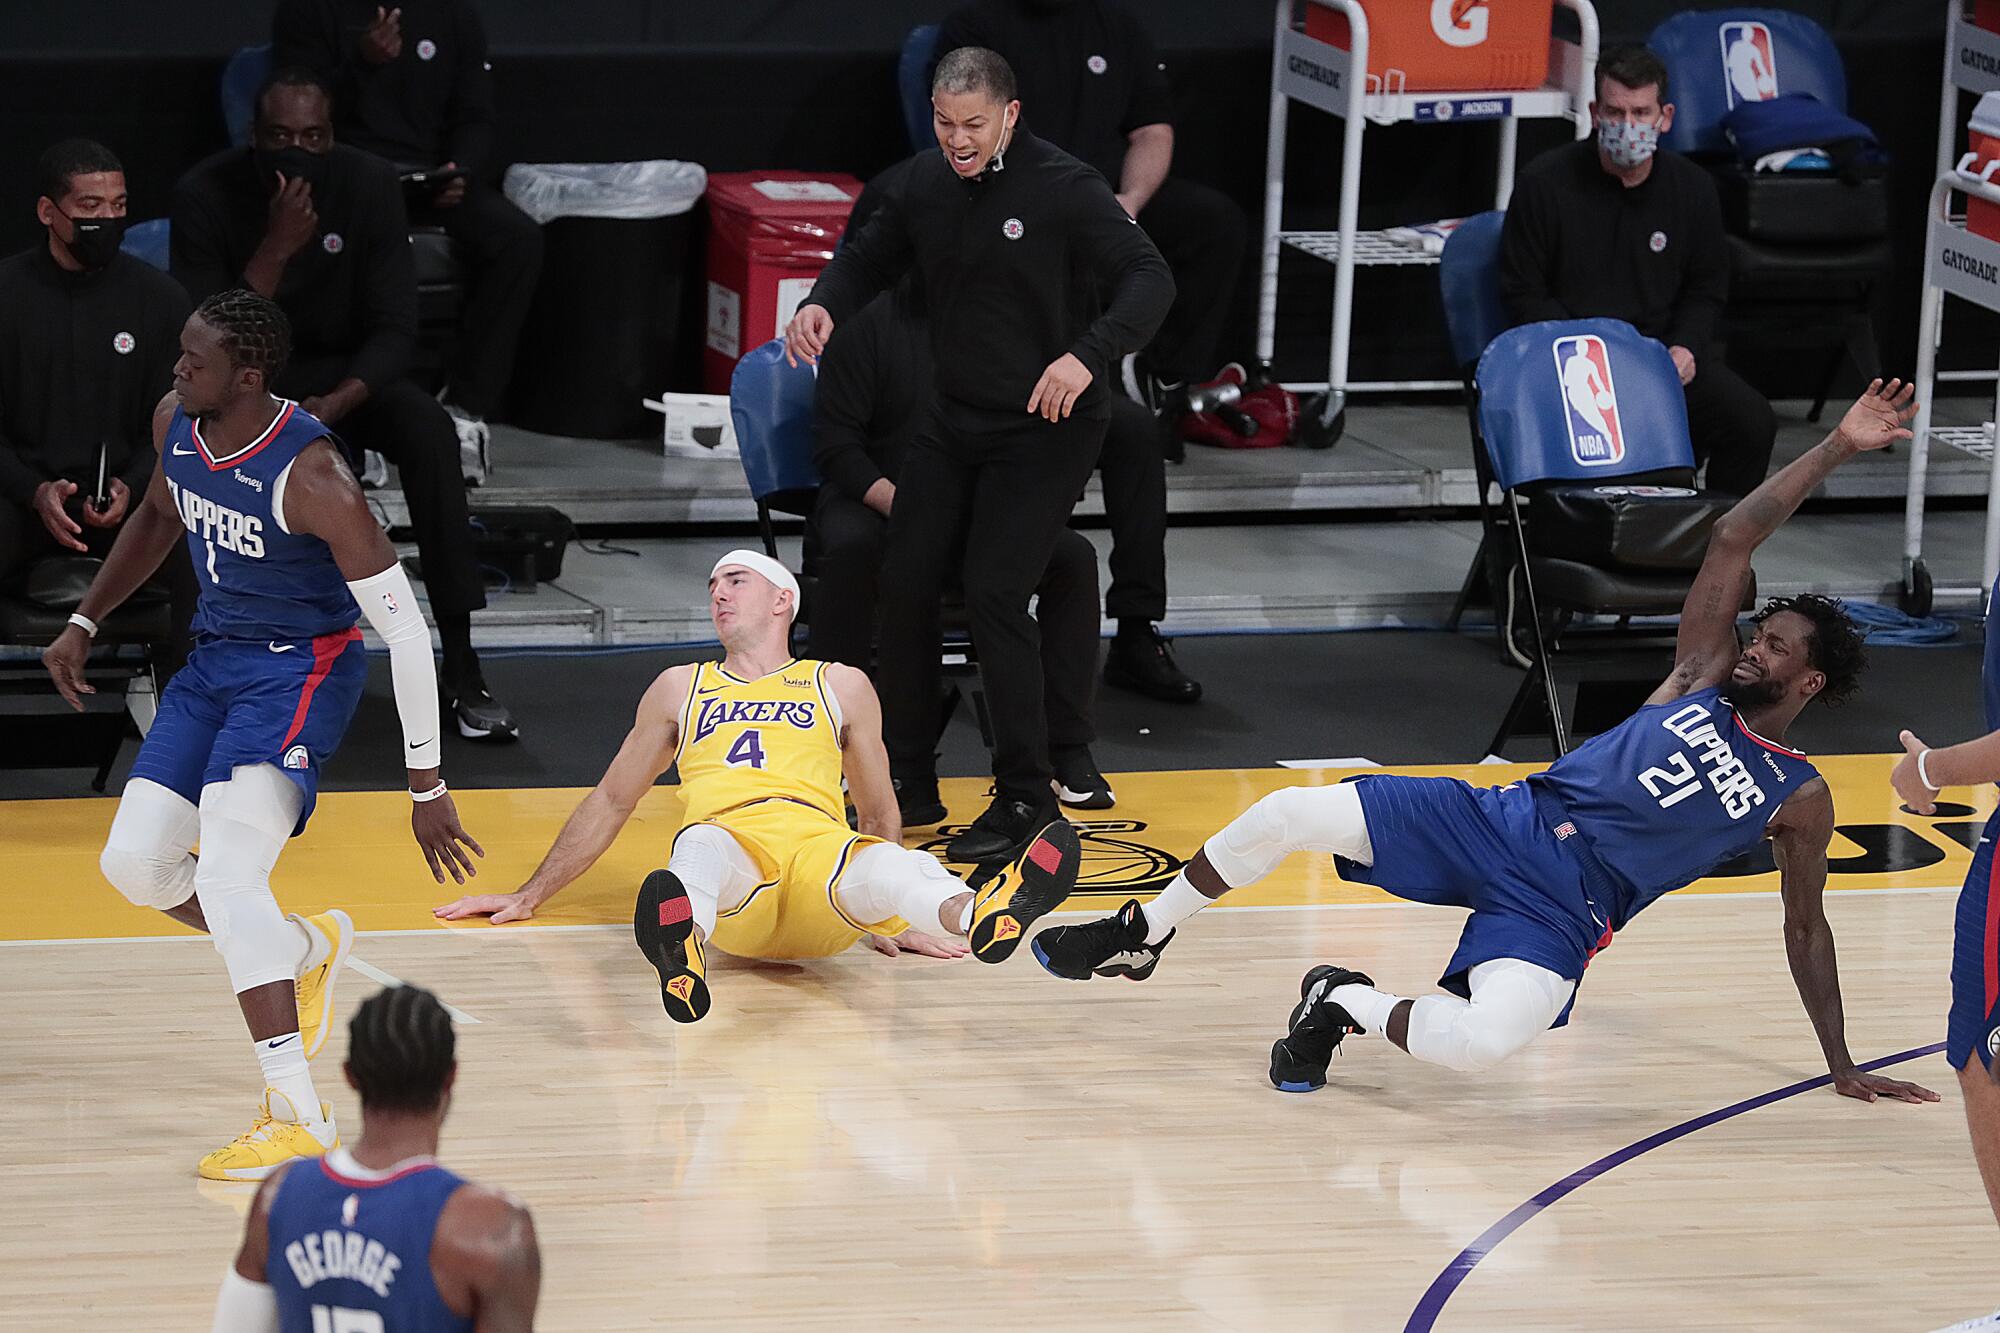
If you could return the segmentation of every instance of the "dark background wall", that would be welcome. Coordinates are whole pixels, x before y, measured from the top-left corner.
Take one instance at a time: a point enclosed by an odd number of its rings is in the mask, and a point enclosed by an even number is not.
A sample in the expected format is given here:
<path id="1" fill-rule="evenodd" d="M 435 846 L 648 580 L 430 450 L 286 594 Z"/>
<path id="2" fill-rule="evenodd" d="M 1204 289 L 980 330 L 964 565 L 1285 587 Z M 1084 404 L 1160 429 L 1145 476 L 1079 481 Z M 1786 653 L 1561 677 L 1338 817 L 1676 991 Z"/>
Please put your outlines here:
<path id="1" fill-rule="evenodd" d="M 493 40 L 506 150 L 514 160 L 692 159 L 714 170 L 790 167 L 872 173 L 907 152 L 892 82 L 896 51 L 909 27 L 941 18 L 953 0 L 568 0 L 479 0 Z M 0 75 L 0 253 L 36 242 L 31 163 L 47 142 L 77 132 L 106 141 L 127 161 L 135 217 L 159 216 L 178 172 L 225 143 L 215 93 L 220 66 L 234 48 L 267 40 L 270 0 L 206 0 L 174 7 L 157 0 L 5 0 Z M 1913 346 L 1925 195 L 1932 172 L 1944 9 L 1936 0 L 1792 0 L 1780 7 L 1810 16 L 1834 33 L 1847 65 L 1853 113 L 1876 128 L 1895 157 L 1898 265 L 1877 317 L 1886 366 L 1904 370 Z M 1176 170 L 1229 192 L 1255 220 L 1261 208 L 1273 7 L 1258 0 L 1127 0 L 1142 11 L 1173 72 L 1179 131 Z M 1370 129 L 1361 224 L 1379 226 L 1475 211 L 1492 194 L 1492 125 Z M 1441 344 L 1432 274 L 1408 269 L 1366 274 L 1358 293 L 1357 377 L 1438 374 Z M 1330 225 L 1340 156 L 1337 120 L 1295 110 L 1289 144 L 1287 226 Z M 1328 271 L 1303 260 L 1287 273 L 1279 344 L 1295 350 L 1286 374 L 1306 375 L 1323 352 Z M 1598 10 L 1606 41 L 1636 40 L 1681 6 L 1662 0 L 1601 0 Z M 1991 321 L 1954 315 L 1952 358 L 1990 361 Z M 1524 128 L 1523 159 L 1563 136 L 1557 125 Z M 1248 338 L 1249 283 L 1237 317 L 1239 342 Z"/>

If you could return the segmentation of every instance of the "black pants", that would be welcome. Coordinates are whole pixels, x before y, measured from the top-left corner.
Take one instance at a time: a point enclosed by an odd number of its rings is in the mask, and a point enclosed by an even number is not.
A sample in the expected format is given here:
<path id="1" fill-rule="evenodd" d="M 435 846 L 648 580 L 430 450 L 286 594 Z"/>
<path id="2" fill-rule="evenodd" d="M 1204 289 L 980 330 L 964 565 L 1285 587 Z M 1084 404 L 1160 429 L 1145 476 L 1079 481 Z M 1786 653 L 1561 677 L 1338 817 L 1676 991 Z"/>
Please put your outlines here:
<path id="1" fill-rule="evenodd" d="M 184 662 L 191 644 L 190 628 L 198 597 L 198 584 L 185 541 L 177 539 L 150 582 L 167 588 L 170 606 L 170 639 L 159 647 L 158 665 L 162 683 Z M 56 542 L 32 507 L 0 502 L 0 587 L 11 592 L 30 567 L 49 557 L 79 554 Z M 89 554 L 101 559 L 108 554 L 120 529 L 95 528 L 84 523 L 81 539 L 89 549 Z M 135 505 L 144 497 L 138 494 L 131 501 Z"/>
<path id="2" fill-rule="evenodd" d="M 542 262 L 542 228 L 497 190 L 477 182 L 469 184 L 461 203 L 449 208 L 422 207 L 414 211 L 412 221 L 443 228 L 459 247 L 469 272 L 467 295 L 448 370 L 447 396 L 458 407 L 480 418 L 496 416 L 502 408 L 513 372 L 518 341 L 532 302 Z"/>
<path id="3" fill-rule="evenodd" d="M 1719 356 L 1697 363 L 1696 378 L 1684 387 L 1691 443 L 1698 463 L 1707 462 L 1704 488 L 1740 496 L 1750 493 L 1766 476 L 1775 442 L 1776 418 L 1768 400 L 1722 362 Z"/>
<path id="4" fill-rule="evenodd" d="M 817 580 L 808 628 L 809 656 L 869 670 L 873 664 L 880 575 L 888 547 L 889 520 L 833 486 L 821 486 L 812 520 L 818 554 L 815 569 Z M 1088 540 L 1074 531 L 1064 530 L 1035 590 L 1048 738 L 1050 746 L 1086 745 L 1094 740 L 1093 709 L 1099 624 L 1096 552 Z"/>
<path id="5" fill-rule="evenodd" d="M 1140 405 L 1120 395 L 1114 398 L 1100 464 L 1107 523 L 1113 541 L 1109 561 L 1111 581 L 1104 599 L 1104 614 L 1112 619 L 1157 622 L 1165 618 L 1167 602 L 1165 539 L 1167 526 L 1165 464 L 1156 420 Z"/>
<path id="6" fill-rule="evenodd" d="M 1222 192 L 1170 175 L 1140 213 L 1138 220 L 1170 266 L 1177 286 L 1177 297 L 1146 355 L 1155 372 L 1170 380 L 1197 381 L 1212 377 L 1219 365 L 1218 344 L 1236 294 L 1235 285 L 1249 246 L 1249 223 L 1241 209 Z"/>
<path id="7" fill-rule="evenodd" d="M 410 380 L 399 379 L 374 391 L 362 405 L 332 427 L 348 448 L 350 462 L 359 470 L 362 450 L 374 450 L 397 467 L 421 558 L 424 582 L 434 614 L 461 615 L 486 606 L 483 584 L 475 558 L 455 425 L 441 404 Z M 286 395 L 302 398 L 331 389 L 341 372 L 314 365 L 304 367 L 297 382 L 287 376 Z"/>
<path id="8" fill-rule="evenodd" d="M 939 407 L 930 408 L 901 468 L 881 586 L 883 615 L 879 671 L 886 746 L 893 766 L 910 771 L 930 768 L 936 732 L 935 702 L 939 689 L 939 606 L 954 552 L 962 550 L 962 583 L 972 637 L 979 656 L 994 728 L 994 777 L 1000 796 L 1040 804 L 1049 800 L 1049 739 L 1039 626 L 1027 609 L 1102 447 L 1107 418 L 1102 407 L 1053 425 L 1039 418 L 975 430 Z"/>

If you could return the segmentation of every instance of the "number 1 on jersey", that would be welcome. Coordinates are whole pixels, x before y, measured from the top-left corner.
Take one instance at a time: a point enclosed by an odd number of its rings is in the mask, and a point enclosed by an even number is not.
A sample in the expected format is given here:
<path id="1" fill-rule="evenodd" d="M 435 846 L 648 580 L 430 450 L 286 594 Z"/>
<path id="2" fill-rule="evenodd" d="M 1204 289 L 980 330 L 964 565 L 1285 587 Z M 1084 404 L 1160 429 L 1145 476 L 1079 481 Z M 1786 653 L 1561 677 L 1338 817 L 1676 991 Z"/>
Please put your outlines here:
<path id="1" fill-rule="evenodd" d="M 725 756 L 725 762 L 732 766 L 749 766 L 761 770 L 765 767 L 765 756 L 759 731 L 755 729 L 748 729 L 740 735 Z"/>
<path id="2" fill-rule="evenodd" d="M 216 567 L 216 549 L 213 540 L 205 540 L 204 544 L 206 548 L 207 555 L 206 564 L 207 572 L 213 584 L 219 585 L 219 578 Z"/>

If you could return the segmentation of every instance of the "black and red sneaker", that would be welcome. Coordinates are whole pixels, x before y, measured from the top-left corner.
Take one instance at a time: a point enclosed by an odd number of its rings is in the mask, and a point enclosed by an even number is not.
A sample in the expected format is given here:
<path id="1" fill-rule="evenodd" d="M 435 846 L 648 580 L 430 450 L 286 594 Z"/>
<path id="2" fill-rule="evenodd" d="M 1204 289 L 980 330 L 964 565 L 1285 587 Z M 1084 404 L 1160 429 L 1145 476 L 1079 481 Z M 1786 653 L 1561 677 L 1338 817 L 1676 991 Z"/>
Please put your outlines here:
<path id="1" fill-rule="evenodd" d="M 977 893 L 968 940 L 973 955 L 983 962 L 998 963 L 1010 957 L 1033 922 L 1059 906 L 1073 890 L 1080 865 L 1080 844 L 1075 827 L 1060 819 L 1047 823 L 1009 864 Z"/>
<path id="2" fill-rule="evenodd" d="M 692 906 L 681 880 L 668 869 L 651 871 L 642 884 L 635 907 L 634 926 L 637 946 L 660 974 L 662 1003 L 668 1015 L 676 1022 L 692 1023 L 707 1015 L 711 1006 L 711 994 L 705 978 L 705 954 L 692 917 Z"/>

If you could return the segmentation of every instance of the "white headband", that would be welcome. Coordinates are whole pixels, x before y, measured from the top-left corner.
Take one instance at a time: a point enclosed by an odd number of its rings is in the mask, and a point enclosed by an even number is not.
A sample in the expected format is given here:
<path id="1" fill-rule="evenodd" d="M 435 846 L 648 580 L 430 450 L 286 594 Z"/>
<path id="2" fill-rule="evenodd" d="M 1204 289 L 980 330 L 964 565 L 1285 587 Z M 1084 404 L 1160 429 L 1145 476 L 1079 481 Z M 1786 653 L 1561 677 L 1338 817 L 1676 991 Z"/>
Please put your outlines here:
<path id="1" fill-rule="evenodd" d="M 724 554 L 711 570 L 711 582 L 726 567 L 734 565 L 743 567 L 763 577 L 777 588 L 791 592 L 796 609 L 800 595 L 799 584 L 794 576 L 784 565 L 762 553 L 747 549 L 737 549 Z"/>

